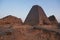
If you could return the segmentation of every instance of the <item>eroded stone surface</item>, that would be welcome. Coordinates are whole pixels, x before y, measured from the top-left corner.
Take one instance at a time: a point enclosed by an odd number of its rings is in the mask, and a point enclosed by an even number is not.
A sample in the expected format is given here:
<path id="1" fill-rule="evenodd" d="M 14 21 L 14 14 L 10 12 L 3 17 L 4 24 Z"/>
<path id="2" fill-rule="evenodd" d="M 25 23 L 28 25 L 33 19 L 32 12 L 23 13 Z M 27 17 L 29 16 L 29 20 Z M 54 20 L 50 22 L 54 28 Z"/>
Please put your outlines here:
<path id="1" fill-rule="evenodd" d="M 0 20 L 0 25 L 4 25 L 9 24 L 13 25 L 14 23 L 14 25 L 17 24 L 21 25 L 22 24 L 22 20 L 19 18 L 18 18 L 10 15 L 5 17 L 1 19 Z"/>

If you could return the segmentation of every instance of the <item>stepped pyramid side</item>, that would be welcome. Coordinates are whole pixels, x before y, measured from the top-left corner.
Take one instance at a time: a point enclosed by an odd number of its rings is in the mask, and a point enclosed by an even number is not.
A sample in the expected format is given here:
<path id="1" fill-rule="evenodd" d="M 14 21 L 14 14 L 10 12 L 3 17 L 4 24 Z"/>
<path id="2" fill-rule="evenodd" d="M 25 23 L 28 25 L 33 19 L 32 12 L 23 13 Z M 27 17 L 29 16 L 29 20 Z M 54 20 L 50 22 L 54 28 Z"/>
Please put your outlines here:
<path id="1" fill-rule="evenodd" d="M 35 25 L 42 25 L 47 24 L 51 24 L 45 13 L 41 7 L 37 5 L 34 5 L 31 9 L 28 15 L 27 16 L 27 17 L 24 22 L 24 24 Z"/>

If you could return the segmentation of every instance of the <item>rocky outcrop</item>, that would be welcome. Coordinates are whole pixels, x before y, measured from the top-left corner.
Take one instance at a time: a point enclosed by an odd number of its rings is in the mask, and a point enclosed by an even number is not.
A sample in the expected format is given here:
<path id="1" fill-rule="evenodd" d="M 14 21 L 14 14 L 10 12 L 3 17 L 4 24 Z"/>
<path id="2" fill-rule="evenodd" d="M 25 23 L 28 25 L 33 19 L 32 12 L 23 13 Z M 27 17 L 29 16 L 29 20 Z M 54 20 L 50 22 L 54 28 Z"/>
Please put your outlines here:
<path id="1" fill-rule="evenodd" d="M 38 26 L 35 27 L 31 26 L 23 25 L 23 28 L 22 26 L 19 28 L 13 29 L 9 29 L 12 31 L 8 31 L 4 32 L 6 31 L 2 32 L 5 33 L 4 35 L 0 35 L 0 40 L 60 40 L 60 34 L 59 33 L 54 31 L 41 28 L 35 28 Z M 27 27 L 28 27 L 28 28 L 27 29 Z M 0 33 L 1 34 L 1 31 Z"/>
<path id="2" fill-rule="evenodd" d="M 14 25 L 12 24 L 17 24 L 21 25 L 22 24 L 22 20 L 19 18 L 9 15 L 1 19 L 0 20 L 0 25 L 4 25 L 9 24 Z"/>

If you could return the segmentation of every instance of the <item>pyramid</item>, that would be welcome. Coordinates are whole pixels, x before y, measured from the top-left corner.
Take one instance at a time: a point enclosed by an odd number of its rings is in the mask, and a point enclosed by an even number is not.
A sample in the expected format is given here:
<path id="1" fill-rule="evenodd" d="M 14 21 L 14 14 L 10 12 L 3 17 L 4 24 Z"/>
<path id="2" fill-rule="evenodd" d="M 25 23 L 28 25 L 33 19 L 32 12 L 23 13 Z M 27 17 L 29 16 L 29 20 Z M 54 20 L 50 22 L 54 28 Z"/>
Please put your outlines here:
<path id="1" fill-rule="evenodd" d="M 24 24 L 35 25 L 47 25 L 51 24 L 45 13 L 41 7 L 37 5 L 34 5 L 31 9 L 24 22 Z"/>
<path id="2" fill-rule="evenodd" d="M 55 16 L 53 15 L 48 18 L 51 22 L 53 25 L 57 25 L 58 23 L 58 22 Z"/>

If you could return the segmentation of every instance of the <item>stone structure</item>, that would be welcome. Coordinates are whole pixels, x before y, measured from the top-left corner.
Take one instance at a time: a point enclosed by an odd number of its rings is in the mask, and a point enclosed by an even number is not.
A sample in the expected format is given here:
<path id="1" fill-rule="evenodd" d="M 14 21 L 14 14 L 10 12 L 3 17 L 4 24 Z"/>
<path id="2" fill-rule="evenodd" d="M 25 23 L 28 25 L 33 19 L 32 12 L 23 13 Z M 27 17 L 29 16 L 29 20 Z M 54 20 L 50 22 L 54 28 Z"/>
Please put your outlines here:
<path id="1" fill-rule="evenodd" d="M 27 17 L 24 22 L 24 24 L 33 25 L 50 25 L 51 24 L 45 13 L 41 7 L 37 5 L 34 5 L 31 9 L 28 15 L 27 16 Z"/>
<path id="2" fill-rule="evenodd" d="M 58 22 L 55 16 L 53 15 L 48 18 L 52 24 L 53 25 L 57 25 L 58 23 Z"/>

